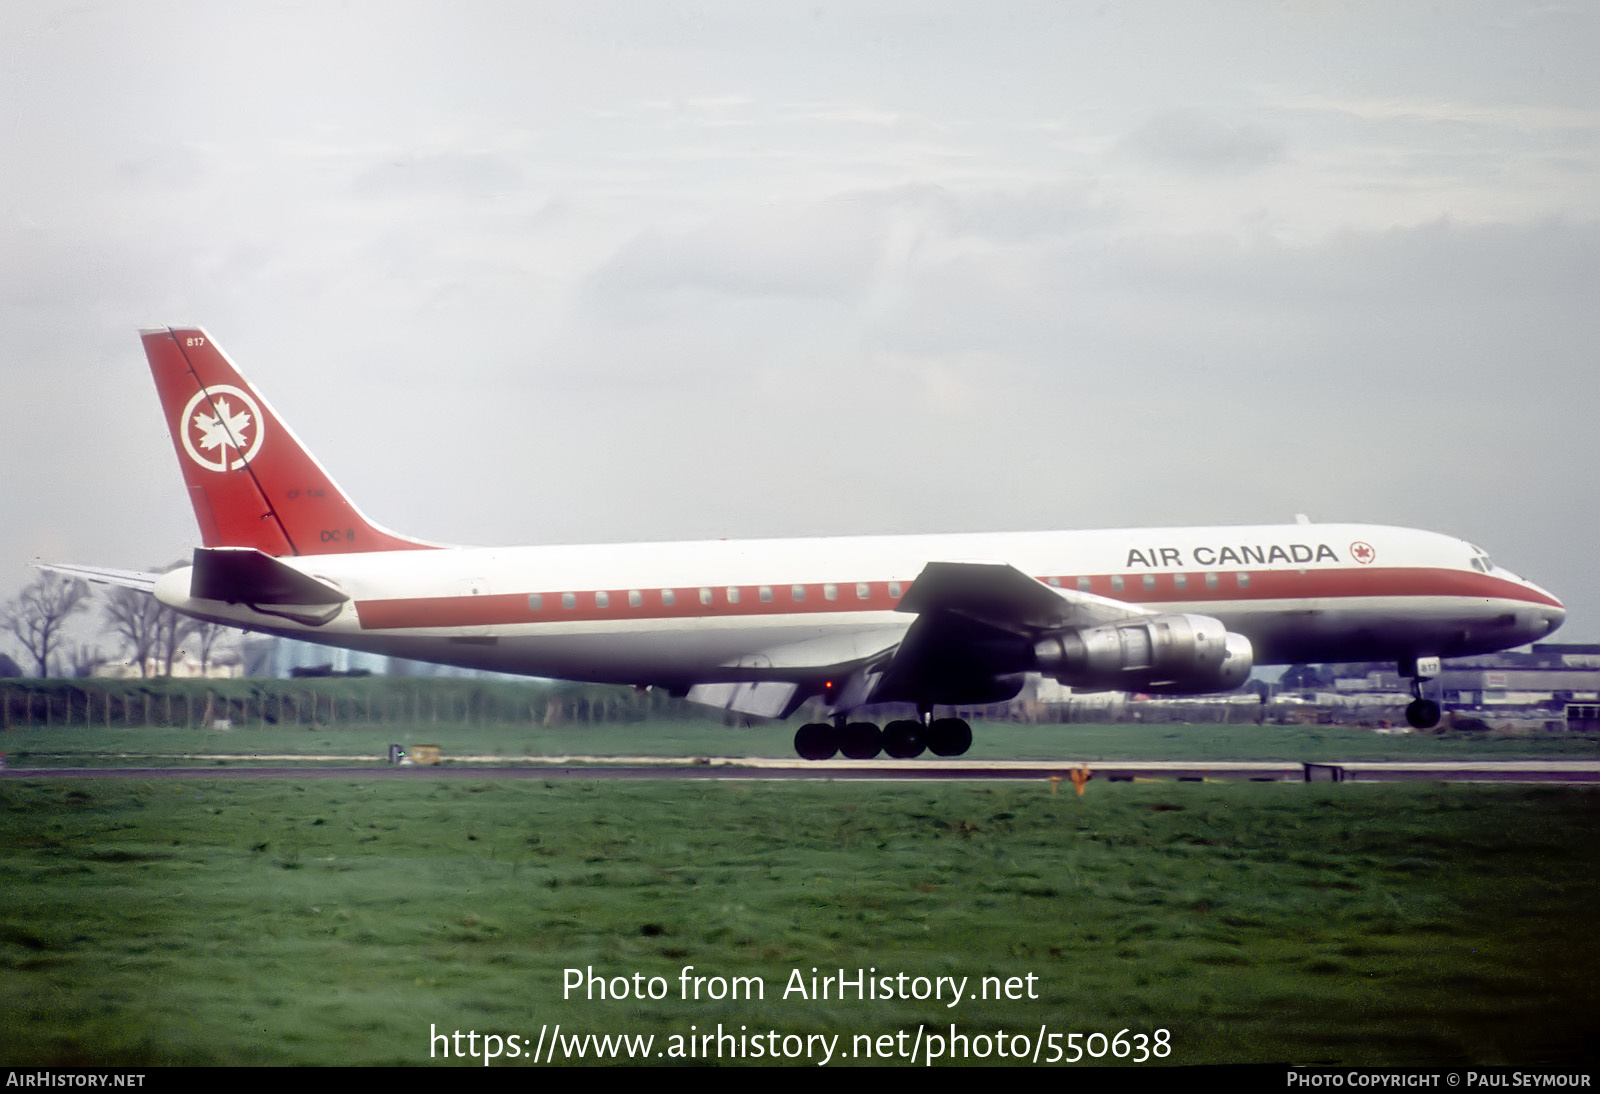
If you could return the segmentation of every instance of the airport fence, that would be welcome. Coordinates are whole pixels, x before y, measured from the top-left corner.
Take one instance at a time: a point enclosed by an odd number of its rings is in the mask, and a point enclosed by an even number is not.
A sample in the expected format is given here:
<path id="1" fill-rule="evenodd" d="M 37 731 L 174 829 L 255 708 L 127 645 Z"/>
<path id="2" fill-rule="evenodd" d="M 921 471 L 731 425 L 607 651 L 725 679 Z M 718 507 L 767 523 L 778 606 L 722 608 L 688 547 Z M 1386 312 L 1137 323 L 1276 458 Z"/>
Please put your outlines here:
<path id="1" fill-rule="evenodd" d="M 0 728 L 43 727 L 168 727 L 213 728 L 459 725 L 537 727 L 631 724 L 657 720 L 731 725 L 749 722 L 743 717 L 673 698 L 661 690 L 537 681 L 372 676 L 281 679 L 0 679 Z M 1089 702 L 1050 703 L 1022 700 L 1006 704 L 939 709 L 974 721 L 1050 724 L 1092 723 L 1328 725 L 1378 727 L 1404 725 L 1402 705 L 1331 706 L 1279 699 L 1263 704 L 1254 697 L 1235 697 L 1231 701 L 1178 699 L 1104 702 L 1099 695 Z M 1483 715 L 1495 725 L 1516 721 L 1565 728 L 1558 712 L 1504 711 Z M 880 722 L 916 716 L 913 706 L 889 703 L 861 713 Z M 820 706 L 808 703 L 789 720 L 795 725 L 827 716 Z"/>
<path id="2" fill-rule="evenodd" d="M 706 717 L 706 710 L 658 692 L 616 687 L 439 679 L 371 677 L 355 679 L 229 680 L 62 680 L 16 679 L 0 681 L 0 727 L 138 727 L 243 728 L 288 725 L 314 727 L 450 724 L 519 726 L 594 725 L 640 722 L 658 718 Z"/>

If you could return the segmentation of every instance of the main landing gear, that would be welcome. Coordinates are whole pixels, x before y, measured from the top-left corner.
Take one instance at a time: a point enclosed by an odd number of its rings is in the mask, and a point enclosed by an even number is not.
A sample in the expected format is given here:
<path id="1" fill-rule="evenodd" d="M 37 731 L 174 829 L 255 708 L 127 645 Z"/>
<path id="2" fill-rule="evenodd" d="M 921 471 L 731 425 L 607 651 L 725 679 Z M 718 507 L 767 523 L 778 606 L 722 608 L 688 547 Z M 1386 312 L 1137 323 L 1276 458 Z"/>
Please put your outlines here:
<path id="1" fill-rule="evenodd" d="M 948 718 L 892 721 L 881 729 L 872 722 L 847 722 L 841 714 L 832 722 L 814 722 L 801 726 L 794 737 L 795 750 L 801 758 L 808 760 L 827 760 L 838 754 L 852 760 L 872 760 L 883 754 L 895 759 L 911 759 L 920 756 L 925 750 L 942 757 L 960 756 L 968 750 L 973 739 L 970 725 L 960 718 Z"/>

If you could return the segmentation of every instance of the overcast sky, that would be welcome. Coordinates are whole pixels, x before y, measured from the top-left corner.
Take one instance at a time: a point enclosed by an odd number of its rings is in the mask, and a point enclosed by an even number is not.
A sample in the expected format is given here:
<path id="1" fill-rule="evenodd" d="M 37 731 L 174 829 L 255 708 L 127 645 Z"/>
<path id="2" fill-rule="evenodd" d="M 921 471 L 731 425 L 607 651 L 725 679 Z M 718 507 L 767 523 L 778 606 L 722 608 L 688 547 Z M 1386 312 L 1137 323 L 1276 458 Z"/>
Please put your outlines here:
<path id="1" fill-rule="evenodd" d="M 36 558 L 143 569 L 184 557 L 197 538 L 135 329 L 190 321 L 206 326 L 372 518 L 438 542 L 501 544 L 1290 521 L 1294 515 L 1417 526 L 1467 537 L 1569 603 L 1568 641 L 1600 641 L 1600 598 L 1589 569 L 1600 526 L 1595 423 L 1600 368 L 1600 8 L 1588 3 L 1060 3 L 29 3 L 0 4 L 0 303 L 7 330 L 0 600 L 27 582 Z"/>

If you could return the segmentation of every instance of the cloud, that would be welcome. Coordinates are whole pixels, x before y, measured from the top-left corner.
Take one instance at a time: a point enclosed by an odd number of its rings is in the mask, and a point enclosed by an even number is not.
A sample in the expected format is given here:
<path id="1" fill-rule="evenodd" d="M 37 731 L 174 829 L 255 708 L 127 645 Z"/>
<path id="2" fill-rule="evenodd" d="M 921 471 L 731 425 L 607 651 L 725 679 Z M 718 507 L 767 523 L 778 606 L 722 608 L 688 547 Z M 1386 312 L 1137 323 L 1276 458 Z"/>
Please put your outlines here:
<path id="1" fill-rule="evenodd" d="M 396 156 L 363 172 L 355 184 L 358 194 L 372 197 L 422 197 L 460 201 L 492 200 L 517 193 L 527 187 L 522 170 L 506 157 L 483 153 L 436 154 Z"/>
<path id="2" fill-rule="evenodd" d="M 857 304 L 870 302 L 905 277 L 925 247 L 943 253 L 971 248 L 1018 247 L 1026 251 L 1042 241 L 1103 225 L 1107 220 L 1090 185 L 1073 182 L 1013 189 L 959 189 L 917 184 L 847 192 L 813 203 L 773 204 L 732 209 L 692 227 L 673 231 L 657 228 L 641 233 L 621 246 L 590 278 L 591 301 L 638 304 L 645 298 L 687 289 L 736 298 L 791 298 Z"/>
<path id="3" fill-rule="evenodd" d="M 1499 127 L 1523 133 L 1544 130 L 1563 131 L 1600 129 L 1600 109 L 1554 105 L 1533 106 L 1501 103 L 1473 103 L 1442 98 L 1392 97 L 1343 97 L 1302 95 L 1282 98 L 1276 105 L 1284 109 L 1345 116 L 1365 121 L 1469 124 Z"/>
<path id="4" fill-rule="evenodd" d="M 646 295 L 693 289 L 739 297 L 800 297 L 844 301 L 856 298 L 865 290 L 882 257 L 887 227 L 881 203 L 847 196 L 812 204 L 770 205 L 731 211 L 685 231 L 647 230 L 623 245 L 595 274 L 591 283 L 596 296 Z"/>
<path id="5" fill-rule="evenodd" d="M 1117 147 L 1122 154 L 1160 167 L 1205 174 L 1234 174 L 1256 170 L 1284 160 L 1286 156 L 1286 143 L 1283 136 L 1252 125 L 1230 126 L 1193 109 L 1170 109 L 1159 112 L 1123 140 Z"/>

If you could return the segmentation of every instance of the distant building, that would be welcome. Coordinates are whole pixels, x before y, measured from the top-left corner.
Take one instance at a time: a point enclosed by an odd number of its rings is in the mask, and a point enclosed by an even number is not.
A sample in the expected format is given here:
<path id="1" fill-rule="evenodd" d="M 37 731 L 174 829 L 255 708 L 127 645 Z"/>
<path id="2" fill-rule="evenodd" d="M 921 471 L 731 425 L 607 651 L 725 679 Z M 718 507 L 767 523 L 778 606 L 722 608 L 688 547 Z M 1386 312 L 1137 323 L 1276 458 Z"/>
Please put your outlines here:
<path id="1" fill-rule="evenodd" d="M 267 635 L 249 635 L 241 642 L 241 653 L 244 662 L 243 675 L 252 678 L 286 678 L 299 675 L 384 675 L 395 676 L 527 680 L 528 677 L 448 666 L 326 646 Z"/>
<path id="2" fill-rule="evenodd" d="M 1448 710 L 1508 719 L 1537 720 L 1562 720 L 1567 705 L 1600 703 L 1600 644 L 1539 643 L 1525 650 L 1443 660 L 1441 676 L 1427 683 L 1427 693 L 1437 698 Z M 1376 707 L 1403 706 L 1410 698 L 1410 680 L 1400 676 L 1392 663 L 1330 665 L 1332 691 L 1319 688 L 1314 702 L 1324 706 Z"/>
<path id="3" fill-rule="evenodd" d="M 386 671 L 387 659 L 382 656 L 265 635 L 250 635 L 240 644 L 244 663 L 244 675 L 253 678 L 283 678 L 310 673 L 332 675 L 365 674 L 379 674 Z"/>
<path id="4" fill-rule="evenodd" d="M 188 657 L 173 660 L 170 673 L 170 678 L 234 678 L 243 674 L 243 664 L 236 658 L 212 658 L 203 670 L 198 659 Z M 169 675 L 164 657 L 153 656 L 146 659 L 142 669 L 136 661 L 112 661 L 100 663 L 93 668 L 92 677 L 110 679 L 150 678 Z"/>

